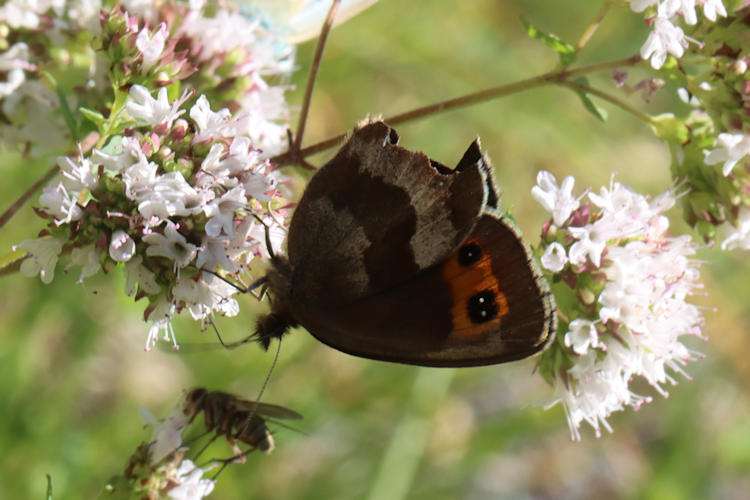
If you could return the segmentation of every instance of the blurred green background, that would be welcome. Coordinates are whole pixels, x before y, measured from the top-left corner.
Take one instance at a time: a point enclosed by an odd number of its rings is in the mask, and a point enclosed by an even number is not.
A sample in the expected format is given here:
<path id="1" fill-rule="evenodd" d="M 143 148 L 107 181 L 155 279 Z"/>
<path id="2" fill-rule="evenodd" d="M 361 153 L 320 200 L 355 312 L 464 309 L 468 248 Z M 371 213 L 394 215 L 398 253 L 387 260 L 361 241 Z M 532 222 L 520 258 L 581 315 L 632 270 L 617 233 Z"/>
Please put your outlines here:
<path id="1" fill-rule="evenodd" d="M 657 397 L 638 412 L 623 412 L 610 419 L 614 432 L 599 439 L 586 427 L 582 443 L 572 443 L 562 408 L 541 409 L 551 391 L 534 372 L 534 360 L 489 367 L 456 370 L 422 369 L 355 358 L 327 348 L 301 330 L 287 337 L 264 400 L 293 408 L 305 416 L 297 432 L 273 426 L 278 448 L 272 455 L 250 454 L 247 464 L 229 466 L 223 473 L 211 498 L 347 499 L 624 498 L 746 498 L 750 489 L 750 347 L 746 253 L 702 250 L 706 296 L 694 299 L 705 306 L 707 342 L 688 337 L 687 344 L 707 357 L 686 367 L 694 381 L 680 380 L 665 400 L 643 383 L 634 390 Z M 186 388 L 199 385 L 255 398 L 273 358 L 252 344 L 233 351 L 143 352 L 146 330 L 141 318 L 143 306 L 124 296 L 124 279 L 119 270 L 76 286 L 77 270 L 66 275 L 60 267 L 51 285 L 20 276 L 4 277 L 0 287 L 0 498 L 44 498 L 46 473 L 52 476 L 55 499 L 94 498 L 110 476 L 119 473 L 138 444 L 150 438 L 137 413 L 142 404 L 163 418 Z M 533 76 L 555 67 L 556 55 L 525 35 L 519 17 L 575 43 L 603 2 L 385 0 L 332 32 L 314 97 L 305 145 L 349 129 L 369 113 L 386 116 L 493 85 Z M 605 104 L 610 116 L 604 124 L 585 111 L 572 91 L 550 86 L 399 126 L 402 146 L 428 152 L 432 158 L 452 166 L 478 134 L 493 161 L 505 203 L 533 243 L 546 215 L 529 193 L 539 169 L 576 177 L 578 190 L 607 183 L 612 175 L 641 192 L 658 194 L 670 184 L 668 151 L 639 119 Z M 649 32 L 642 20 L 623 6 L 614 8 L 581 56 L 582 64 L 634 55 Z M 1 191 L 4 208 L 51 164 L 51 159 L 33 162 L 3 153 Z M 1 248 L 35 235 L 43 225 L 28 206 L 0 232 Z M 225 338 L 238 339 L 250 334 L 254 318 L 266 307 L 245 296 L 240 317 L 217 323 Z M 200 332 L 193 321 L 174 322 L 179 342 L 216 344 L 212 332 Z M 635 95 L 628 102 L 655 113 L 681 106 L 669 86 L 648 104 Z M 311 42 L 301 47 L 291 101 L 298 105 L 313 48 Z M 590 77 L 595 86 L 615 93 L 609 73 Z M 207 453 L 227 457 L 231 450 L 221 441 Z M 685 230 L 675 209 L 672 226 L 677 233 Z M 311 159 L 321 165 L 332 152 Z M 632 83 L 645 75 L 634 70 Z"/>

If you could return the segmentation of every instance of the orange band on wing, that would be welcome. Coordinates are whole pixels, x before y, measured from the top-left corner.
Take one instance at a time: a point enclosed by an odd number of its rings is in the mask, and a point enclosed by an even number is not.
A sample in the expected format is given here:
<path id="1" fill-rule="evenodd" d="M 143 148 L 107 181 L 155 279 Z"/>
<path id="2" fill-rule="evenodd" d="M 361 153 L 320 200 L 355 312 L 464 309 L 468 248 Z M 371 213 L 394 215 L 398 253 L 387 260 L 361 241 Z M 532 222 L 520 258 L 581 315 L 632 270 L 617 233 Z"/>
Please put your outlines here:
<path id="1" fill-rule="evenodd" d="M 505 294 L 501 291 L 497 277 L 493 274 L 491 257 L 482 251 L 481 259 L 469 265 L 460 265 L 458 252 L 446 261 L 441 272 L 442 277 L 451 288 L 451 293 L 453 300 L 453 306 L 451 311 L 453 322 L 453 327 L 450 337 L 455 338 L 474 338 L 479 337 L 489 331 L 496 330 L 501 320 L 509 311 L 509 306 Z M 491 292 L 495 307 L 491 308 L 493 314 L 485 319 L 478 320 L 470 315 L 470 302 L 472 298 L 484 292 Z M 464 245 L 478 243 L 475 241 L 466 241 Z"/>

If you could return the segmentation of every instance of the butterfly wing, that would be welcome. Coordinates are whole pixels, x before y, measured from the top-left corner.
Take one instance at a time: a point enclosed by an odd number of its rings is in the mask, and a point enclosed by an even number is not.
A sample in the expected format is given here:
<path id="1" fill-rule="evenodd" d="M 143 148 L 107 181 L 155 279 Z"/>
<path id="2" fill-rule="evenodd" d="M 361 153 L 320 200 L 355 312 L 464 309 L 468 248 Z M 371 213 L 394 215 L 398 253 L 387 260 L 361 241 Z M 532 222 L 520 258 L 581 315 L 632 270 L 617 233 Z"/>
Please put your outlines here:
<path id="1" fill-rule="evenodd" d="M 399 136 L 383 122 L 372 122 L 359 127 L 334 158 L 314 175 L 307 187 L 293 217 L 289 231 L 288 256 L 294 272 L 292 279 L 293 300 L 321 307 L 332 307 L 351 303 L 388 289 L 445 259 L 470 234 L 483 210 L 497 199 L 486 162 L 476 141 L 455 169 L 451 170 L 431 160 L 422 153 L 409 151 L 396 145 Z"/>
<path id="2" fill-rule="evenodd" d="M 288 44 L 297 44 L 318 36 L 331 6 L 332 0 L 249 0 L 242 3 L 242 8 L 246 14 L 255 18 L 261 17 L 274 31 L 282 36 Z M 344 22 L 378 1 L 376 0 L 342 0 L 334 20 L 334 26 Z"/>
<path id="3" fill-rule="evenodd" d="M 483 214 L 471 233 L 453 254 L 443 262 L 415 274 L 408 280 L 382 292 L 345 306 L 324 309 L 295 304 L 295 314 L 303 326 L 322 342 L 347 353 L 368 358 L 426 366 L 470 366 L 500 363 L 527 357 L 542 349 L 555 328 L 554 302 L 551 295 L 526 245 L 513 224 L 493 212 Z"/>

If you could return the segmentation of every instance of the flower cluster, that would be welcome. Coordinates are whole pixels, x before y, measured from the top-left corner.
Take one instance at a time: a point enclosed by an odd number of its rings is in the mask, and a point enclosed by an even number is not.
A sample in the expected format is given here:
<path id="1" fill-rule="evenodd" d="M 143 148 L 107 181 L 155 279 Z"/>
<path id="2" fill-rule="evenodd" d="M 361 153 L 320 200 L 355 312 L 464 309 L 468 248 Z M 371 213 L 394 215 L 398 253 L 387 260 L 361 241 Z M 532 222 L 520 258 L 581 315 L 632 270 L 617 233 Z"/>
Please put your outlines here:
<path id="1" fill-rule="evenodd" d="M 207 479 L 202 476 L 214 467 L 203 468 L 197 467 L 192 460 L 185 458 L 188 448 L 180 447 L 182 443 L 181 434 L 188 424 L 189 420 L 180 407 L 176 407 L 165 420 L 159 421 L 147 408 L 141 407 L 141 415 L 145 424 L 154 427 L 151 442 L 141 444 L 130 458 L 123 474 L 112 478 L 105 488 L 105 493 L 121 497 L 132 497 L 155 499 L 166 498 L 184 500 L 197 500 L 208 496 L 215 487 L 216 479 Z"/>
<path id="2" fill-rule="evenodd" d="M 684 186 L 686 193 L 682 200 L 685 219 L 707 242 L 720 241 L 723 249 L 750 248 L 750 126 L 750 84 L 748 68 L 750 53 L 750 43 L 746 35 L 750 13 L 750 6 L 735 12 L 723 21 L 698 27 L 694 33 L 704 41 L 704 49 L 693 60 L 689 71 L 681 65 L 661 69 L 664 76 L 679 86 L 678 95 L 687 104 L 677 115 L 667 114 L 653 118 L 652 124 L 658 136 L 669 145 L 672 157 L 671 169 L 675 182 Z"/>
<path id="3" fill-rule="evenodd" d="M 114 94 L 106 112 L 80 109 L 90 130 L 77 155 L 58 158 L 61 179 L 44 190 L 37 213 L 50 222 L 38 239 L 26 240 L 15 247 L 30 254 L 20 268 L 25 275 L 39 274 L 44 282 L 51 282 L 59 255 L 70 254 L 71 264 L 83 266 L 79 281 L 101 270 L 108 271 L 119 264 L 127 275 L 126 293 L 148 299 L 145 317 L 151 323 L 146 348 L 151 348 L 161 333 L 176 345 L 171 325 L 173 316 L 187 310 L 195 320 L 209 321 L 215 312 L 230 316 L 238 313 L 237 288 L 225 280 L 227 276 L 240 280 L 255 257 L 267 257 L 266 230 L 273 245 L 279 246 L 283 237 L 287 203 L 278 194 L 279 178 L 268 158 L 280 145 L 283 126 L 275 121 L 286 111 L 282 87 L 266 85 L 260 74 L 284 74 L 289 60 L 290 51 L 268 52 L 273 43 L 253 31 L 250 21 L 219 10 L 214 15 L 233 20 L 241 35 L 222 49 L 211 45 L 217 36 L 215 21 L 183 4 L 171 4 L 155 11 L 158 16 L 172 9 L 172 22 L 181 15 L 182 24 L 168 25 L 164 20 L 151 29 L 119 7 L 103 14 L 98 53 L 109 59 L 109 76 Z M 225 70 L 244 82 L 224 85 L 214 77 Z M 230 107 L 213 111 L 210 96 Z"/>
<path id="4" fill-rule="evenodd" d="M 649 60 L 654 69 L 660 69 L 664 64 L 668 54 L 678 58 L 682 57 L 691 42 L 701 46 L 701 42 L 686 35 L 682 29 L 676 25 L 676 18 L 681 17 L 687 25 L 695 25 L 699 22 L 696 10 L 696 4 L 701 5 L 704 17 L 712 22 L 716 21 L 718 16 L 727 17 L 727 12 L 721 0 L 659 0 L 630 0 L 630 7 L 635 12 L 649 12 L 648 22 L 652 30 L 641 49 L 641 55 L 644 59 Z"/>
<path id="5" fill-rule="evenodd" d="M 552 284 L 563 321 L 555 339 L 540 359 L 540 372 L 554 388 L 554 401 L 563 403 L 574 439 L 580 439 L 579 426 L 582 421 L 588 422 L 599 434 L 601 425 L 608 429 L 607 417 L 627 406 L 636 408 L 651 399 L 632 392 L 629 386 L 634 376 L 644 377 L 658 392 L 666 395 L 664 383 L 676 383 L 668 371 L 683 373 L 682 366 L 697 356 L 679 341 L 683 335 L 701 335 L 702 317 L 699 308 L 686 300 L 700 288 L 698 264 L 692 257 L 695 251 L 689 236 L 671 237 L 668 232 L 669 222 L 663 213 L 676 203 L 673 194 L 668 192 L 651 200 L 614 181 L 598 193 L 588 192 L 585 200 L 572 195 L 574 180 L 568 176 L 559 187 L 552 174 L 542 171 L 531 193 L 553 217 L 543 229 L 541 263 Z"/>
<path id="6" fill-rule="evenodd" d="M 267 255 L 264 224 L 281 227 L 285 211 L 271 211 L 272 201 L 278 202 L 277 178 L 269 161 L 262 159 L 248 136 L 234 135 L 237 125 L 227 109 L 213 112 L 202 95 L 185 116 L 184 102 L 189 94 L 170 102 L 165 88 L 154 99 L 145 87 L 133 86 L 124 109 L 131 119 L 126 122 L 129 135 L 112 137 L 107 145 L 75 160 L 65 157 L 59 159 L 62 180 L 44 190 L 40 198 L 39 214 L 51 221 L 44 236 L 16 245 L 31 255 L 23 264 L 22 272 L 29 274 L 38 272 L 46 283 L 52 280 L 57 257 L 66 246 L 70 248 L 73 262 L 83 266 L 79 281 L 103 268 L 107 270 L 122 262 L 127 278 L 127 294 L 150 299 L 146 315 L 151 324 L 147 349 L 155 343 L 161 331 L 174 340 L 170 319 L 186 308 L 195 320 L 206 320 L 216 311 L 231 317 L 239 311 L 233 296 L 238 290 L 217 275 L 224 274 L 239 276 L 244 273 L 253 258 Z M 274 231 L 271 236 L 278 246 L 284 232 Z"/>
<path id="7" fill-rule="evenodd" d="M 92 131 L 91 123 L 75 113 L 84 104 L 90 109 L 106 109 L 114 99 L 113 90 L 139 84 L 151 89 L 171 85 L 178 81 L 204 95 L 216 106 L 245 116 L 237 132 L 251 138 L 255 146 L 269 156 L 278 153 L 285 146 L 288 112 L 284 97 L 286 87 L 283 83 L 293 69 L 294 49 L 262 25 L 260 19 L 241 15 L 238 10 L 228 10 L 226 1 L 219 5 L 202 1 L 184 2 L 123 0 L 93 0 L 28 2 L 12 0 L 0 7 L 0 103 L 1 143 L 27 151 L 37 150 L 39 137 L 45 137 L 44 150 L 63 150 L 70 140 L 84 137 Z"/>

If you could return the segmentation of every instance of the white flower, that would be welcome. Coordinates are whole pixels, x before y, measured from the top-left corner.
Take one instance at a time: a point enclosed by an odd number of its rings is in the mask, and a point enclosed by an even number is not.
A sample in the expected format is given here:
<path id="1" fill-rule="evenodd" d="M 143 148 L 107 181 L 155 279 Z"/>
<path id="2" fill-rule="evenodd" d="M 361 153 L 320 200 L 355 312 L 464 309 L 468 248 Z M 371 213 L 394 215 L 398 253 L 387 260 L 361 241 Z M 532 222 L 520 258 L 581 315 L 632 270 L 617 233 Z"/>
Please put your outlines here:
<path id="1" fill-rule="evenodd" d="M 720 16 L 725 17 L 727 16 L 727 12 L 721 0 L 704 0 L 703 7 L 704 16 L 708 19 L 713 22 L 717 20 L 717 14 Z"/>
<path id="2" fill-rule="evenodd" d="M 99 183 L 96 175 L 92 169 L 89 159 L 81 157 L 80 164 L 73 162 L 68 156 L 58 156 L 57 163 L 61 170 L 63 181 L 68 189 L 76 193 L 79 193 L 86 189 L 90 191 L 95 189 Z"/>
<path id="3" fill-rule="evenodd" d="M 141 190 L 135 198 L 138 203 L 138 211 L 144 218 L 149 219 L 155 217 L 162 220 L 172 216 L 186 216 L 196 214 L 202 211 L 207 203 L 215 194 L 211 191 L 197 191 L 189 185 L 180 172 L 169 172 L 154 179 L 148 190 Z"/>
<path id="4" fill-rule="evenodd" d="M 213 113 L 207 98 L 202 94 L 190 110 L 189 114 L 197 126 L 199 131 L 194 138 L 194 142 L 202 142 L 217 138 L 225 137 L 234 135 L 236 131 L 231 127 L 231 114 L 227 107 Z"/>
<path id="5" fill-rule="evenodd" d="M 241 269 L 234 261 L 230 259 L 228 248 L 228 242 L 225 237 L 219 238 L 214 238 L 204 234 L 202 243 L 198 250 L 195 266 L 200 269 L 205 269 L 215 271 L 220 268 L 230 273 L 235 273 Z"/>
<path id="6" fill-rule="evenodd" d="M 99 259 L 101 254 L 101 250 L 94 247 L 75 247 L 71 253 L 71 263 L 65 269 L 67 272 L 67 268 L 71 265 L 82 265 L 82 270 L 77 282 L 79 284 L 87 277 L 97 273 L 101 268 Z"/>
<path id="7" fill-rule="evenodd" d="M 177 477 L 173 479 L 177 482 L 177 486 L 170 489 L 167 493 L 168 497 L 177 500 L 195 500 L 203 498 L 210 494 L 213 490 L 215 486 L 215 480 L 202 478 L 202 475 L 211 468 L 202 469 L 198 467 L 189 459 L 185 459 L 180 465 L 177 470 Z"/>
<path id="8" fill-rule="evenodd" d="M 54 10 L 54 14 L 60 15 L 65 4 L 65 0 L 37 0 L 33 1 L 25 0 L 8 0 L 0 9 L 0 22 L 7 24 L 14 29 L 23 28 L 31 30 L 35 30 L 39 28 L 40 22 L 40 16 L 50 10 Z"/>
<path id="9" fill-rule="evenodd" d="M 136 286 L 139 286 L 141 290 L 149 294 L 156 294 L 160 292 L 161 288 L 155 280 L 155 274 L 142 264 L 143 256 L 137 255 L 126 262 L 125 266 L 126 284 L 125 289 L 126 295 L 131 296 L 135 293 Z"/>
<path id="10" fill-rule="evenodd" d="M 696 0 L 662 0 L 657 11 L 659 16 L 669 18 L 679 13 L 682 14 L 686 24 L 693 25 L 697 23 L 697 17 L 695 9 Z"/>
<path id="11" fill-rule="evenodd" d="M 51 236 L 44 236 L 37 239 L 28 239 L 23 241 L 12 247 L 14 251 L 21 250 L 28 252 L 28 257 L 24 259 L 21 265 L 20 270 L 23 275 L 28 277 L 32 277 L 39 274 L 43 283 L 48 284 L 53 280 L 55 267 L 63 246 L 63 242 Z"/>
<path id="12" fill-rule="evenodd" d="M 163 339 L 166 341 L 171 341 L 175 350 L 179 350 L 171 320 L 175 312 L 175 307 L 173 303 L 162 296 L 148 313 L 148 319 L 151 323 L 149 329 L 145 346 L 145 350 L 149 351 L 155 346 L 159 339 L 160 334 L 163 332 Z"/>
<path id="13" fill-rule="evenodd" d="M 143 28 L 137 36 L 135 43 L 136 47 L 141 53 L 143 57 L 142 62 L 143 71 L 147 72 L 160 58 L 165 46 L 168 33 L 166 23 L 161 22 L 152 35 L 148 28 Z"/>
<path id="14" fill-rule="evenodd" d="M 560 243 L 552 242 L 545 250 L 540 260 L 543 267 L 553 272 L 560 272 L 568 261 L 565 249 Z"/>
<path id="15" fill-rule="evenodd" d="M 181 432 L 189 423 L 189 417 L 185 415 L 181 408 L 177 407 L 173 409 L 168 417 L 163 421 L 159 421 L 151 412 L 148 408 L 142 406 L 139 411 L 142 419 L 146 425 L 153 426 L 153 432 L 149 446 L 150 464 L 158 464 L 161 460 L 174 451 L 182 444 Z"/>
<path id="16" fill-rule="evenodd" d="M 601 263 L 601 256 L 606 246 L 608 237 L 600 231 L 595 231 L 600 221 L 581 227 L 570 227 L 569 230 L 571 235 L 577 240 L 570 248 L 568 253 L 570 262 L 576 265 L 585 265 L 587 256 L 595 266 L 599 267 Z"/>
<path id="17" fill-rule="evenodd" d="M 221 198 L 216 199 L 204 206 L 204 213 L 209 218 L 205 226 L 206 235 L 213 237 L 224 235 L 230 238 L 234 236 L 234 217 L 237 210 L 246 206 L 245 192 L 243 186 L 238 186 L 224 194 Z"/>
<path id="18" fill-rule="evenodd" d="M 200 279 L 180 279 L 172 291 L 176 303 L 185 302 L 194 320 L 204 319 L 216 310 L 226 316 L 236 316 L 239 312 L 239 305 L 232 295 L 237 293 L 237 289 L 230 285 L 225 281 L 209 273 L 202 273 Z"/>
<path id="19" fill-rule="evenodd" d="M 128 262 L 135 254 L 136 247 L 135 243 L 128 233 L 119 229 L 113 233 L 110 240 L 109 250 L 109 254 L 112 259 L 118 262 Z"/>
<path id="20" fill-rule="evenodd" d="M 709 151 L 704 160 L 707 165 L 713 165 L 724 161 L 722 172 L 724 176 L 728 176 L 737 163 L 750 153 L 750 136 L 742 133 L 720 133 L 717 138 L 715 145 L 718 148 Z"/>
<path id="21" fill-rule="evenodd" d="M 0 81 L 0 99 L 11 95 L 23 84 L 26 79 L 24 70 L 33 68 L 32 64 L 28 62 L 30 55 L 30 51 L 27 44 L 20 42 L 10 47 L 7 51 L 0 53 L 0 75 L 5 74 L 5 82 Z"/>
<path id="22" fill-rule="evenodd" d="M 147 88 L 140 85 L 133 85 L 130 90 L 130 97 L 126 105 L 127 112 L 134 118 L 143 120 L 149 125 L 155 127 L 160 125 L 168 130 L 171 128 L 173 121 L 186 111 L 179 108 L 190 95 L 190 91 L 186 91 L 180 98 L 175 100 L 171 105 L 169 101 L 166 88 L 162 87 L 159 91 L 155 100 L 151 95 Z"/>
<path id="23" fill-rule="evenodd" d="M 151 190 L 156 181 L 157 175 L 158 165 L 147 160 L 145 156 L 142 156 L 137 163 L 133 164 L 125 169 L 122 174 L 122 177 L 126 187 L 125 193 L 127 197 L 133 200 L 143 199 Z"/>
<path id="24" fill-rule="evenodd" d="M 658 4 L 660 0 L 631 0 L 629 3 L 631 10 L 638 13 L 643 11 L 650 6 Z"/>
<path id="25" fill-rule="evenodd" d="M 49 186 L 45 187 L 42 194 L 39 199 L 40 204 L 45 212 L 55 217 L 55 223 L 57 226 L 75 221 L 80 220 L 83 215 L 83 208 L 77 204 L 77 198 L 70 196 L 63 183 L 60 181 L 56 187 Z"/>
<path id="26" fill-rule="evenodd" d="M 667 17 L 657 16 L 654 21 L 653 28 L 640 52 L 643 59 L 650 59 L 651 64 L 654 69 L 660 69 L 664 63 L 668 53 L 678 58 L 682 56 L 686 47 L 688 46 L 688 41 L 682 29 L 672 24 Z"/>
<path id="27" fill-rule="evenodd" d="M 576 319 L 571 322 L 569 326 L 570 330 L 565 334 L 564 341 L 565 345 L 573 348 L 574 351 L 579 354 L 586 354 L 590 347 L 598 347 L 598 333 L 594 323 L 590 321 L 581 319 Z"/>
<path id="28" fill-rule="evenodd" d="M 570 176 L 566 177 L 558 189 L 555 177 L 550 173 L 546 171 L 540 171 L 537 175 L 537 185 L 532 188 L 531 194 L 545 209 L 552 214 L 554 223 L 558 226 L 562 225 L 579 206 L 579 199 L 572 196 L 572 191 L 574 184 L 574 178 Z"/>
<path id="29" fill-rule="evenodd" d="M 731 250 L 736 248 L 745 249 L 750 249 L 750 210 L 746 206 L 742 206 L 739 211 L 737 219 L 738 225 L 737 227 L 732 227 L 732 231 L 724 240 L 721 245 L 722 250 Z"/>
<path id="30" fill-rule="evenodd" d="M 141 239 L 150 245 L 146 250 L 146 254 L 150 256 L 161 256 L 173 260 L 175 269 L 182 268 L 191 263 L 196 256 L 197 252 L 197 247 L 187 241 L 185 237 L 178 232 L 178 226 L 173 223 L 168 221 L 163 234 L 156 233 L 148 234 Z"/>
<path id="31" fill-rule="evenodd" d="M 91 158 L 92 165 L 102 165 L 106 169 L 113 172 L 119 172 L 137 163 L 147 164 L 147 161 L 138 141 L 135 137 L 123 137 L 120 142 L 115 148 L 115 152 L 111 154 L 94 148 Z"/>

